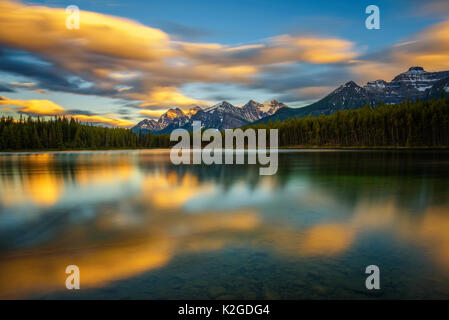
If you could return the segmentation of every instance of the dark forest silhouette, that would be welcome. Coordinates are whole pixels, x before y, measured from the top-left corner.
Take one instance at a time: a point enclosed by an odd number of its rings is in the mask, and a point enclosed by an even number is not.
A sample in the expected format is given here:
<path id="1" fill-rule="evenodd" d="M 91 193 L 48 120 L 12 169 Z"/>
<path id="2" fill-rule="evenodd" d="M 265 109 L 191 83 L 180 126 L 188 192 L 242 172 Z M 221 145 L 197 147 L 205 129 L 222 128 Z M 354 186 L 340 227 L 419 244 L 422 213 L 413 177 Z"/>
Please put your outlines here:
<path id="1" fill-rule="evenodd" d="M 316 117 L 296 118 L 265 124 L 251 125 L 244 128 L 265 129 L 279 129 L 279 146 L 284 147 L 292 146 L 345 147 L 449 147 L 449 99 L 442 98 L 437 100 L 411 102 L 407 101 L 394 105 L 383 105 L 373 108 L 368 105 L 360 109 L 339 111 L 331 115 L 323 115 Z M 29 116 L 17 121 L 10 117 L 1 117 L 0 122 L 0 150 L 44 150 L 48 149 L 63 150 L 90 149 L 161 148 L 167 148 L 177 142 L 170 142 L 169 134 L 157 135 L 149 133 L 135 133 L 128 129 L 120 128 L 107 128 L 84 124 L 65 117 L 59 117 L 46 120 Z"/>

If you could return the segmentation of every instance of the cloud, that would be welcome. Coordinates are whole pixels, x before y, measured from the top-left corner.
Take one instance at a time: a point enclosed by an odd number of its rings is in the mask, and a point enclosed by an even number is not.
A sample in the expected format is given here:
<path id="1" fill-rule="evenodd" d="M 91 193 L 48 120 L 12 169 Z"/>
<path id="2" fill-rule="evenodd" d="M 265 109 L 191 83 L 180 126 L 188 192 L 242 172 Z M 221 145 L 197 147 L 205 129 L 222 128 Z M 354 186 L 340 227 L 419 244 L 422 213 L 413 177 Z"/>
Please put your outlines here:
<path id="1" fill-rule="evenodd" d="M 48 64 L 45 64 L 43 60 L 32 61 L 17 59 L 17 57 L 25 57 L 32 60 L 33 56 L 23 51 L 0 49 L 0 70 L 34 79 L 42 86 L 47 89 L 60 91 L 75 92 L 80 91 L 79 88 L 72 83 L 68 81 L 69 73 L 64 70 Z"/>
<path id="2" fill-rule="evenodd" d="M 288 93 L 283 95 L 280 99 L 286 102 L 293 102 L 301 100 L 304 101 L 312 100 L 316 100 L 322 98 L 328 94 L 336 88 L 332 86 L 309 86 L 307 87 L 302 87 L 295 89 L 289 90 Z"/>
<path id="3" fill-rule="evenodd" d="M 16 82 L 10 82 L 10 84 L 11 86 L 20 88 L 29 89 L 35 92 L 42 94 L 46 93 L 46 90 L 38 88 L 36 88 L 36 83 L 34 82 L 18 82 L 14 81 Z"/>
<path id="4" fill-rule="evenodd" d="M 417 5 L 418 5 L 418 10 L 414 11 L 416 12 L 420 15 L 430 15 L 435 16 L 435 15 L 448 17 L 449 15 L 449 4 L 447 0 L 430 0 L 424 1 L 412 0 L 411 2 Z"/>
<path id="5" fill-rule="evenodd" d="M 24 83 L 18 82 L 10 82 L 10 84 L 14 86 L 23 87 L 28 88 L 37 86 L 36 85 L 36 83 L 32 82 L 22 82 Z"/>
<path id="6" fill-rule="evenodd" d="M 392 50 L 392 54 L 395 61 L 402 61 L 407 64 L 413 64 L 424 65 L 428 68 L 434 69 L 445 68 L 449 69 L 449 20 L 432 26 L 414 36 L 415 40 L 411 42 L 407 42 L 401 45 L 396 45 Z"/>
<path id="7" fill-rule="evenodd" d="M 322 97 L 326 89 L 331 89 L 346 81 L 353 80 L 361 83 L 378 78 L 388 80 L 413 65 L 421 65 L 430 71 L 449 68 L 449 21 L 438 23 L 384 50 L 364 55 L 356 43 L 338 37 L 297 34 L 284 34 L 256 41 L 231 45 L 227 44 L 186 41 L 202 35 L 202 30 L 187 29 L 177 24 L 159 23 L 166 31 L 123 18 L 81 10 L 79 31 L 65 29 L 65 9 L 31 6 L 18 2 L 5 0 L 0 3 L 0 29 L 9 31 L 0 34 L 0 70 L 28 77 L 40 90 L 59 91 L 90 95 L 106 96 L 129 101 L 132 105 L 147 110 L 158 110 L 174 106 L 186 107 L 209 104 L 210 92 L 198 90 L 186 90 L 190 84 L 203 84 L 213 86 L 231 84 L 242 90 L 261 89 L 264 93 L 284 97 L 287 102 L 302 102 Z M 426 8 L 445 8 L 446 4 L 442 1 L 433 1 Z"/>
<path id="8" fill-rule="evenodd" d="M 152 92 L 150 92 L 148 96 L 142 96 L 141 99 L 149 101 L 141 104 L 140 106 L 145 107 L 151 107 L 153 106 L 159 108 L 162 106 L 167 106 L 172 105 L 181 106 L 202 105 L 206 105 L 210 102 L 192 99 L 178 92 L 177 88 L 173 87 L 155 87 Z M 141 97 L 138 95 L 133 95 L 137 98 Z"/>
<path id="9" fill-rule="evenodd" d="M 107 124 L 113 126 L 126 127 L 130 127 L 134 125 L 134 123 L 127 120 L 114 118 L 107 116 L 94 114 L 88 111 L 78 110 L 66 110 L 61 106 L 49 100 L 29 100 L 9 99 L 3 96 L 0 96 L 0 105 L 7 106 L 12 106 L 19 107 L 19 112 L 32 115 L 51 116 L 66 116 L 82 122 Z"/>
<path id="10" fill-rule="evenodd" d="M 359 55 L 353 42 L 342 39 L 283 35 L 267 39 L 263 39 L 256 43 L 233 45 L 225 45 L 214 43 L 195 43 L 179 41 L 160 29 L 149 27 L 128 19 L 85 11 L 80 11 L 80 30 L 68 30 L 65 26 L 66 10 L 41 6 L 30 6 L 17 2 L 6 0 L 0 3 L 0 28 L 9 32 L 0 33 L 0 44 L 6 48 L 0 58 L 0 69 L 29 77 L 42 89 L 124 98 L 130 100 L 140 100 L 143 107 L 150 107 L 164 105 L 178 105 L 201 104 L 207 102 L 194 97 L 188 97 L 181 91 L 184 85 L 192 83 L 219 83 L 256 84 L 261 73 L 268 72 L 272 64 L 298 63 L 323 64 L 343 63 Z M 25 55 L 27 59 L 18 60 L 11 57 L 18 52 Z"/>
<path id="11" fill-rule="evenodd" d="M 270 73 L 263 73 L 256 83 L 248 85 L 247 88 L 268 91 L 278 100 L 286 103 L 292 107 L 305 105 L 323 97 L 329 93 L 341 84 L 354 79 L 354 74 L 350 72 L 349 68 L 351 64 L 343 63 L 323 66 L 321 65 L 306 65 L 300 64 L 276 66 L 270 68 Z"/>
<path id="12" fill-rule="evenodd" d="M 449 70 L 449 20 L 435 24 L 419 32 L 387 49 L 361 57 L 355 60 L 349 66 L 350 71 L 356 75 L 363 81 L 378 79 L 390 80 L 399 73 L 405 71 L 411 66 L 422 66 L 428 71 L 434 71 Z"/>
<path id="13" fill-rule="evenodd" d="M 167 111 L 168 110 L 152 110 L 144 109 L 139 112 L 140 114 L 145 116 L 149 118 L 156 119 L 158 119 L 161 115 Z"/>
<path id="14" fill-rule="evenodd" d="M 147 27 L 129 20 L 81 10 L 81 28 L 75 31 L 65 28 L 66 15 L 65 10 L 38 6 L 28 6 L 18 3 L 4 0 L 1 5 L 1 26 L 10 31 L 1 34 L 1 39 L 4 44 L 29 51 L 42 53 L 55 57 L 64 55 L 65 57 L 74 58 L 81 55 L 72 65 L 68 65 L 69 69 L 78 65 L 83 66 L 89 55 L 103 54 L 110 57 L 149 61 L 158 61 L 171 53 L 167 43 L 168 35 L 157 29 Z"/>
<path id="15" fill-rule="evenodd" d="M 0 83 L 0 92 L 11 92 L 9 93 L 15 92 L 14 90 L 7 85 L 5 84 Z"/>
<path id="16" fill-rule="evenodd" d="M 96 113 L 92 112 L 89 110 L 74 109 L 70 109 L 66 111 L 67 114 L 74 115 L 97 115 Z"/>
<path id="17" fill-rule="evenodd" d="M 134 125 L 134 123 L 128 120 L 122 119 L 117 119 L 109 117 L 97 115 L 88 115 L 79 114 L 75 115 L 67 115 L 70 117 L 82 122 L 93 123 L 98 123 L 107 124 L 112 126 L 125 127 L 130 127 Z"/>
<path id="18" fill-rule="evenodd" d="M 255 67 L 263 65 L 294 63 L 301 62 L 315 64 L 328 64 L 346 62 L 358 56 L 358 52 L 355 47 L 354 43 L 343 39 L 305 36 L 301 36 L 279 35 L 265 40 L 258 44 L 234 46 L 227 46 L 215 43 L 179 43 L 179 49 L 183 52 L 184 56 L 199 62 L 215 65 L 230 66 L 250 66 Z"/>
<path id="19" fill-rule="evenodd" d="M 64 9 L 57 9 L 38 6 L 27 6 L 20 3 L 9 1 L 1 1 L 0 6 L 0 28 L 9 32 L 0 33 L 0 43 L 4 46 L 27 52 L 38 57 L 49 64 L 42 66 L 38 66 L 22 61 L 17 61 L 8 57 L 2 57 L 1 69 L 36 78 L 46 84 L 48 89 L 85 93 L 112 94 L 117 91 L 113 89 L 124 80 L 115 76 L 120 72 L 129 72 L 136 63 L 147 72 L 151 72 L 152 67 L 162 64 L 164 59 L 172 54 L 168 40 L 168 35 L 158 29 L 150 28 L 129 20 L 85 11 L 81 11 L 81 27 L 78 31 L 68 30 L 65 26 L 66 13 Z M 76 76 L 92 84 L 92 88 L 81 88 L 69 80 L 69 76 Z"/>
<path id="20" fill-rule="evenodd" d="M 208 36 L 212 36 L 213 32 L 202 28 L 198 28 L 185 25 L 177 22 L 165 21 L 160 21 L 155 24 L 160 27 L 168 33 L 178 39 L 193 41 Z"/>
<path id="21" fill-rule="evenodd" d="M 347 62 L 348 61 L 355 58 L 358 54 L 355 50 L 353 42 L 336 38 L 323 38 L 301 37 L 294 37 L 285 35 L 274 38 L 273 43 L 282 48 L 291 48 L 293 52 L 298 52 L 297 60 L 315 64 L 323 64 Z"/>
<path id="22" fill-rule="evenodd" d="M 35 89 L 33 89 L 33 91 L 38 93 L 43 94 L 47 92 L 46 90 L 37 88 Z"/>
<path id="23" fill-rule="evenodd" d="M 48 100 L 21 100 L 9 99 L 0 95 L 0 105 L 5 105 L 16 106 L 20 108 L 20 112 L 36 115 L 61 115 L 65 112 L 64 108 L 53 102 Z"/>

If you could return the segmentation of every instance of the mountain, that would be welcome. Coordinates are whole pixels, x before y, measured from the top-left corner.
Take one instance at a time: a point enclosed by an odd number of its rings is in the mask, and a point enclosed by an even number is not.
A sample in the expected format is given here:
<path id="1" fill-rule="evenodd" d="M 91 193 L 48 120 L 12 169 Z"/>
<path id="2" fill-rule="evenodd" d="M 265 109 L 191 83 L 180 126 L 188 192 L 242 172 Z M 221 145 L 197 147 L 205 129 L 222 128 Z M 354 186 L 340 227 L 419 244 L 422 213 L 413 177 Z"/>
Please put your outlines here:
<path id="1" fill-rule="evenodd" d="M 412 67 L 406 72 L 402 73 L 397 76 L 389 83 L 381 80 L 370 82 L 364 87 L 373 99 L 378 102 L 384 102 L 389 104 L 394 103 L 399 103 L 405 99 L 409 98 L 410 100 L 425 99 L 428 94 L 428 92 L 435 84 L 444 79 L 449 77 L 449 71 L 435 72 L 427 72 L 421 67 Z"/>
<path id="2" fill-rule="evenodd" d="M 375 102 L 366 89 L 359 86 L 354 81 L 350 81 L 339 87 L 327 96 L 324 98 L 304 108 L 298 109 L 303 112 L 311 115 L 330 114 L 343 109 L 355 109 L 363 106 L 367 103 L 373 104 Z"/>
<path id="3" fill-rule="evenodd" d="M 182 126 L 186 123 L 187 123 L 189 118 L 188 114 L 184 113 L 180 108 L 176 108 L 174 109 L 170 109 L 159 118 L 158 123 L 159 124 L 161 129 L 162 129 L 172 124 L 174 124 L 177 126 Z"/>
<path id="4" fill-rule="evenodd" d="M 162 115 L 157 121 L 152 119 L 145 119 L 141 121 L 135 126 L 130 129 L 138 134 L 139 130 L 143 133 L 152 132 L 157 132 L 169 128 L 183 127 L 185 125 L 189 122 L 191 117 L 197 113 L 200 107 L 194 107 L 185 112 L 179 108 L 170 109 Z"/>
<path id="5" fill-rule="evenodd" d="M 252 122 L 259 120 L 268 115 L 268 114 L 263 111 L 261 111 L 265 108 L 263 104 L 250 100 L 249 102 L 245 104 L 242 108 L 245 112 L 246 114 L 246 118 Z"/>
<path id="6" fill-rule="evenodd" d="M 317 116 L 323 114 L 331 114 L 340 110 L 360 108 L 368 104 L 374 107 L 383 103 L 394 104 L 409 99 L 413 101 L 418 99 L 423 100 L 440 97 L 442 92 L 449 92 L 449 71 L 427 72 L 421 67 L 415 66 L 393 78 L 390 82 L 381 79 L 367 82 L 362 88 L 352 80 L 342 85 L 320 100 L 308 106 L 300 108 L 291 108 L 280 102 L 273 100 L 262 103 L 251 100 L 241 107 L 237 107 L 225 101 L 206 108 L 196 107 L 184 111 L 179 108 L 170 109 L 157 120 L 151 120 L 145 119 L 132 128 L 133 132 L 143 131 L 141 132 L 168 133 L 177 128 L 191 129 L 193 121 L 201 121 L 204 128 L 215 128 L 220 130 L 239 127 L 252 123 L 265 123 L 294 117 Z"/>
<path id="7" fill-rule="evenodd" d="M 138 127 L 137 131 L 142 130 L 143 132 L 154 131 L 160 130 L 160 124 L 156 121 L 152 119 L 145 119 L 141 121 L 133 128 Z"/>
<path id="8" fill-rule="evenodd" d="M 309 115 L 316 116 L 323 114 L 330 114 L 340 110 L 354 109 L 363 107 L 367 104 L 374 106 L 384 103 L 389 104 L 399 103 L 404 100 L 409 99 L 413 101 L 418 99 L 425 100 L 441 96 L 442 91 L 449 92 L 449 71 L 433 72 L 427 72 L 421 67 L 411 67 L 408 71 L 398 75 L 390 82 L 383 80 L 370 81 L 366 85 L 362 87 L 351 81 L 341 86 L 322 99 L 308 106 L 300 108 L 285 108 L 280 110 L 273 115 L 264 118 L 255 122 L 266 123 L 270 121 L 284 120 L 288 118 L 296 117 L 304 117 Z"/>
<path id="9" fill-rule="evenodd" d="M 203 128 L 215 128 L 220 130 L 239 127 L 249 124 L 274 114 L 274 113 L 279 110 L 288 106 L 275 100 L 268 101 L 262 104 L 252 100 L 241 107 L 237 107 L 225 101 L 206 108 L 202 108 L 198 106 L 190 109 L 188 111 L 184 111 L 179 108 L 173 108 L 164 113 L 157 121 L 147 119 L 143 120 L 131 129 L 137 133 L 140 131 L 144 133 L 149 131 L 160 134 L 163 133 L 168 133 L 177 128 L 191 129 L 193 121 L 201 121 Z"/>
<path id="10" fill-rule="evenodd" d="M 252 122 L 251 118 L 247 115 L 243 109 L 236 107 L 229 103 L 224 101 L 210 107 L 200 110 L 191 118 L 191 122 L 195 121 L 201 121 L 203 127 L 207 129 L 208 128 L 215 128 L 221 130 L 231 128 L 239 127 Z M 189 127 L 191 127 L 191 123 L 190 123 Z"/>
<path id="11" fill-rule="evenodd" d="M 442 93 L 449 97 L 449 77 L 444 79 L 443 79 L 436 82 L 435 83 L 427 92 L 427 99 L 437 98 L 441 97 Z"/>
<path id="12" fill-rule="evenodd" d="M 284 103 L 278 101 L 274 99 L 269 101 L 264 102 L 263 106 L 261 109 L 262 111 L 268 115 L 272 115 L 282 108 L 287 107 Z"/>

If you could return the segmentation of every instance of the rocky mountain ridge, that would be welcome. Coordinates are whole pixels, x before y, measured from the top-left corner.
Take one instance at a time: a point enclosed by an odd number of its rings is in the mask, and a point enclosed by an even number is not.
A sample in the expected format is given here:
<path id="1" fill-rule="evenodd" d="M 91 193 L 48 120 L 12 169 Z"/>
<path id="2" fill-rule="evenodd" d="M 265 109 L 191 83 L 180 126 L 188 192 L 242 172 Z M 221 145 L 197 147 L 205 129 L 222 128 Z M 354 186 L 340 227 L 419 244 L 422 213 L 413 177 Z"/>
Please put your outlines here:
<path id="1" fill-rule="evenodd" d="M 291 108 L 274 99 L 261 104 L 251 99 L 244 105 L 240 107 L 235 106 L 225 101 L 206 108 L 196 107 L 186 110 L 175 108 L 170 109 L 157 120 L 145 119 L 131 129 L 135 131 L 162 133 L 170 133 L 173 129 L 182 128 L 190 129 L 193 121 L 201 121 L 204 128 L 215 128 L 220 130 L 239 127 L 252 123 L 256 123 L 281 120 L 294 117 L 315 116 L 332 113 L 343 110 L 360 108 L 368 104 L 374 107 L 383 103 L 390 104 L 399 103 L 407 99 L 414 100 L 420 99 L 424 100 L 439 97 L 443 91 L 449 93 L 449 71 L 427 72 L 421 66 L 410 67 L 407 71 L 396 76 L 389 82 L 381 79 L 367 82 L 364 86 L 360 86 L 352 80 L 342 85 L 323 98 L 308 106 L 300 108 Z"/>

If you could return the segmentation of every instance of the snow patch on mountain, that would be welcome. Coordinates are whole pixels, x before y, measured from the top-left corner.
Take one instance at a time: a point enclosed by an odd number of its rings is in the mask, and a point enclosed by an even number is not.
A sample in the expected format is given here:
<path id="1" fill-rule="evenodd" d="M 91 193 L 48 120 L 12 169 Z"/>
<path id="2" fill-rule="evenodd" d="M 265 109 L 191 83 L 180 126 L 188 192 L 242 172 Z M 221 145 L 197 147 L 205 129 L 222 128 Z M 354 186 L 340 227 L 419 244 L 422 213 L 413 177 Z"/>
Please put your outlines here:
<path id="1" fill-rule="evenodd" d="M 233 128 L 245 125 L 261 119 L 268 116 L 272 115 L 280 109 L 286 107 L 286 105 L 273 99 L 262 104 L 258 102 L 251 100 L 242 107 L 237 107 L 226 101 L 223 101 L 209 107 L 203 108 L 197 106 L 186 111 L 176 107 L 168 110 L 157 121 L 146 119 L 138 123 L 133 129 L 135 131 L 141 130 L 154 132 L 161 131 L 165 131 L 177 128 L 184 127 L 188 128 L 192 125 L 193 121 L 201 121 L 204 128 L 214 128 L 221 129 Z"/>

